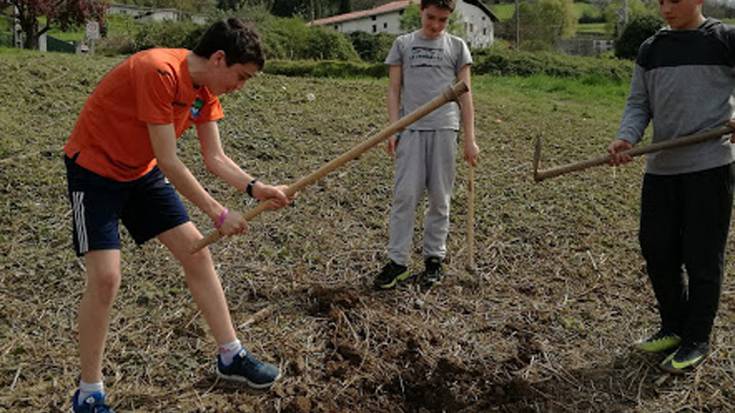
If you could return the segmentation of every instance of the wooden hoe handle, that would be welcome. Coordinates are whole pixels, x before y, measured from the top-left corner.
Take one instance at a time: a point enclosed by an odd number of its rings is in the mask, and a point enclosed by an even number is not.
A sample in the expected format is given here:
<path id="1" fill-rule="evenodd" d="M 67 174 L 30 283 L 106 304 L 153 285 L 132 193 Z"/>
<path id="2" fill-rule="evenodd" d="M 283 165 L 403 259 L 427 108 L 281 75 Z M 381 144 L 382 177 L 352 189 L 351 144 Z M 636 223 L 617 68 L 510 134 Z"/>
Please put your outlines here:
<path id="1" fill-rule="evenodd" d="M 446 89 L 442 94 L 421 106 L 411 113 L 394 122 L 365 141 L 352 148 L 337 158 L 325 164 L 317 170 L 303 177 L 288 187 L 285 191 L 286 195 L 290 197 L 316 182 L 328 174 L 354 159 L 379 143 L 389 138 L 448 102 L 457 100 L 457 98 L 469 90 L 464 82 L 460 81 Z M 194 253 L 223 237 L 218 231 L 213 231 L 204 238 L 196 242 L 190 252 Z M 243 216 L 245 220 L 249 221 L 268 208 L 268 202 L 260 202 L 256 207 L 245 212 Z"/>
<path id="2" fill-rule="evenodd" d="M 631 156 L 637 156 L 662 150 L 691 145 L 714 139 L 733 132 L 733 129 L 727 126 L 705 132 L 667 140 L 645 146 L 630 149 L 622 152 Z M 586 160 L 541 171 L 534 171 L 534 178 L 537 182 L 571 172 L 583 170 L 591 167 L 608 163 L 612 156 L 608 154 L 606 155 Z M 537 143 L 535 158 L 540 156 L 540 145 Z M 538 159 L 535 159 L 533 163 L 538 164 Z"/>

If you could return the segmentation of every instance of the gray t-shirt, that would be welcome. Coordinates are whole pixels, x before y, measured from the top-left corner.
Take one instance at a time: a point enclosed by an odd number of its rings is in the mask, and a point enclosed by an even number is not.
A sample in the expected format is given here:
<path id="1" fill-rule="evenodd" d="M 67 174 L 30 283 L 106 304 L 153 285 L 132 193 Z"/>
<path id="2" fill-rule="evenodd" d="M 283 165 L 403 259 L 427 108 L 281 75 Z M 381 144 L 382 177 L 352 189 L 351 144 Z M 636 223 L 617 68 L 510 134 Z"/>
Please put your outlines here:
<path id="1" fill-rule="evenodd" d="M 401 102 L 401 116 L 406 115 L 437 96 L 454 83 L 457 75 L 461 68 L 468 64 L 472 64 L 472 58 L 465 42 L 460 38 L 445 32 L 436 39 L 427 39 L 422 36 L 420 30 L 399 36 L 395 41 L 385 61 L 389 65 L 401 65 L 402 69 Z M 450 102 L 409 126 L 408 129 L 419 130 L 459 129 L 459 108 L 455 102 Z"/>

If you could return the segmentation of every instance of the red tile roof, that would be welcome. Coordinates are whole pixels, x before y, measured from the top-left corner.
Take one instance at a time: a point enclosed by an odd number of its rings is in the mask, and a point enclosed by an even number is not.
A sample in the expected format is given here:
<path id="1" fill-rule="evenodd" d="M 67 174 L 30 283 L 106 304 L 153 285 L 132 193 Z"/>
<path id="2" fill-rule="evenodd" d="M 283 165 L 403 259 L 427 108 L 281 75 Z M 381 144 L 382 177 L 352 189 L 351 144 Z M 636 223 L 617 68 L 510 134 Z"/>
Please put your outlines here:
<path id="1" fill-rule="evenodd" d="M 364 17 L 368 17 L 388 13 L 405 9 L 412 3 L 418 3 L 418 0 L 401 0 L 399 1 L 394 1 L 372 9 L 357 11 L 349 13 L 333 16 L 312 21 L 309 25 L 317 25 L 315 26 L 328 25 L 358 19 Z"/>

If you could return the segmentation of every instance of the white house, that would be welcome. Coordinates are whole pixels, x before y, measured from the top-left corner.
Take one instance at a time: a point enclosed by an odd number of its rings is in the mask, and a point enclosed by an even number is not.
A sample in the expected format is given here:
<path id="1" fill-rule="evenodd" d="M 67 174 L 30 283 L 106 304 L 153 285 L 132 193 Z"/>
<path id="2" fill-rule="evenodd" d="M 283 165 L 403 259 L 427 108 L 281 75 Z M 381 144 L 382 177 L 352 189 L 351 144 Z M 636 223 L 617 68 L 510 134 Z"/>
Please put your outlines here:
<path id="1" fill-rule="evenodd" d="M 143 21 L 166 21 L 164 20 L 175 21 L 182 20 L 184 17 L 184 13 L 176 9 L 171 8 L 159 9 L 133 5 L 121 4 L 111 4 L 106 12 L 109 14 L 119 14 L 131 16 L 135 19 Z"/>
<path id="2" fill-rule="evenodd" d="M 402 34 L 400 27 L 400 18 L 407 7 L 412 4 L 418 4 L 420 0 L 401 0 L 391 2 L 371 9 L 353 12 L 329 17 L 312 21 L 310 25 L 330 27 L 339 32 L 348 33 L 359 31 L 370 33 L 377 33 Z M 455 12 L 458 16 L 459 21 L 464 27 L 464 39 L 470 47 L 481 48 L 490 46 L 494 40 L 494 23 L 500 20 L 481 0 L 458 0 Z"/>

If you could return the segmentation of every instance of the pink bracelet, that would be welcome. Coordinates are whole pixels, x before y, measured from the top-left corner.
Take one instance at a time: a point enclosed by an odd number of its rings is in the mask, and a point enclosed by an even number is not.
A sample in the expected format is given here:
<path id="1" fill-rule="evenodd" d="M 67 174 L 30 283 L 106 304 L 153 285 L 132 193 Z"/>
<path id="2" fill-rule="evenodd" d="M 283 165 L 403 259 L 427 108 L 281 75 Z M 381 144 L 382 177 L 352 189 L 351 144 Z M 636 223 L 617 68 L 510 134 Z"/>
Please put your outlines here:
<path id="1" fill-rule="evenodd" d="M 221 227 L 225 220 L 229 212 L 230 211 L 226 208 L 225 207 L 218 217 L 215 223 L 215 228 L 219 229 Z"/>

